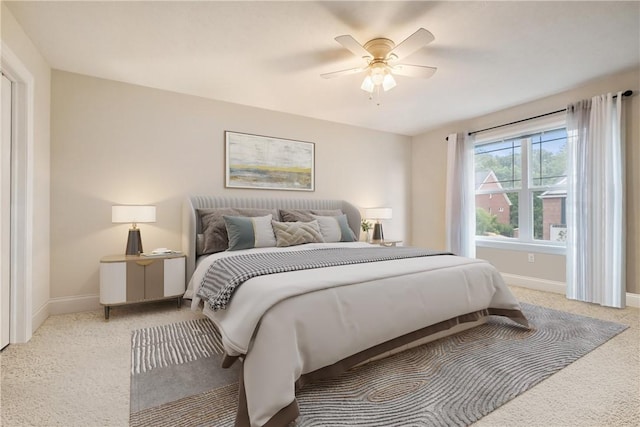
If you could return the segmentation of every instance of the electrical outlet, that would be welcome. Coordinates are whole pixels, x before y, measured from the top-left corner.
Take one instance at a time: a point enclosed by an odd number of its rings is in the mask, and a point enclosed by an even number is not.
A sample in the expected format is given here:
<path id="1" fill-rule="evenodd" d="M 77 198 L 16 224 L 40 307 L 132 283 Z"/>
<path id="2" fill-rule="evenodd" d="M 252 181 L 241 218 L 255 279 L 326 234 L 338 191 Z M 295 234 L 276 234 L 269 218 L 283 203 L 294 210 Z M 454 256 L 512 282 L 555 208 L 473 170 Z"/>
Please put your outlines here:
<path id="1" fill-rule="evenodd" d="M 528 253 L 528 262 L 530 263 L 534 263 L 535 261 L 535 257 L 533 253 Z"/>

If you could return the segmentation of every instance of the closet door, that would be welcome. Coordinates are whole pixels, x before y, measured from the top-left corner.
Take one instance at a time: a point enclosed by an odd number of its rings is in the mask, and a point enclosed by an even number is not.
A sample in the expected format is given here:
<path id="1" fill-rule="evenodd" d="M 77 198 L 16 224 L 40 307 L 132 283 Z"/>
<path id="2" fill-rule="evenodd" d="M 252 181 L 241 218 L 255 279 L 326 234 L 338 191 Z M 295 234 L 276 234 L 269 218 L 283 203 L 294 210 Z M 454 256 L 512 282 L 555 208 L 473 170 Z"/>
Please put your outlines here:
<path id="1" fill-rule="evenodd" d="M 11 239 L 10 235 L 11 225 L 10 217 L 11 183 L 11 125 L 12 109 L 11 82 L 2 74 L 2 84 L 0 92 L 1 97 L 0 160 L 0 350 L 8 345 L 10 340 L 10 322 L 11 316 L 10 289 Z"/>

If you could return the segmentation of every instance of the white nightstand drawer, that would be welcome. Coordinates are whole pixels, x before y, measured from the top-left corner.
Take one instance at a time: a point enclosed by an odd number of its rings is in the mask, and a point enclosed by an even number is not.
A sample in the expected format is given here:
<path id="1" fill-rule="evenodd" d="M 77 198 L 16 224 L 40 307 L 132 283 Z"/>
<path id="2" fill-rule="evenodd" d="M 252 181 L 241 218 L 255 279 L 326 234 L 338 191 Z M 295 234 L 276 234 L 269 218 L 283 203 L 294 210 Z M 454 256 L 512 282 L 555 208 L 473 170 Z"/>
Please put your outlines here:
<path id="1" fill-rule="evenodd" d="M 126 284 L 127 271 L 126 266 L 126 262 L 101 263 L 100 270 L 100 304 L 112 304 L 121 303 L 126 301 L 126 293 L 127 289 Z"/>
<path id="2" fill-rule="evenodd" d="M 173 295 L 184 294 L 185 290 L 185 260 L 184 256 L 179 258 L 167 259 L 164 262 L 164 296 Z"/>

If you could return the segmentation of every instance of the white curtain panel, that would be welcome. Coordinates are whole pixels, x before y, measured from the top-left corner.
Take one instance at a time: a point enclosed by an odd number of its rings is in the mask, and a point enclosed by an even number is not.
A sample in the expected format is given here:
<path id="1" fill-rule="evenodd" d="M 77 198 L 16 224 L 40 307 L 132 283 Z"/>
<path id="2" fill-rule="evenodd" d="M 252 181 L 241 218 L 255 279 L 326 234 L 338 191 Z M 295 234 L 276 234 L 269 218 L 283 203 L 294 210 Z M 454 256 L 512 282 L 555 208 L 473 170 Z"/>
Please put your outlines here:
<path id="1" fill-rule="evenodd" d="M 613 307 L 625 307 L 625 240 L 624 143 L 622 133 L 622 93 L 618 93 L 616 98 L 611 94 L 597 96 L 567 106 L 568 163 L 567 224 L 568 228 L 567 247 L 567 298 Z"/>
<path id="2" fill-rule="evenodd" d="M 446 240 L 447 250 L 457 255 L 473 258 L 475 257 L 475 199 L 473 178 L 474 174 L 473 151 L 473 136 L 465 136 L 467 132 L 448 135 L 447 176 L 446 199 Z"/>

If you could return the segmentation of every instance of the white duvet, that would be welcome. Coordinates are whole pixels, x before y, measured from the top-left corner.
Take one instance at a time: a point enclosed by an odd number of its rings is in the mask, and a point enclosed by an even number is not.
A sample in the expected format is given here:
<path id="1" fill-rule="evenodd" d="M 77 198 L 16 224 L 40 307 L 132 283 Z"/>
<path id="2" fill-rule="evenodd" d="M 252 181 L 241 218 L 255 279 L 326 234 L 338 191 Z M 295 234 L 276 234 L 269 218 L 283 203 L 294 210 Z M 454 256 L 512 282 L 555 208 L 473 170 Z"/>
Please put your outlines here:
<path id="1" fill-rule="evenodd" d="M 214 312 L 205 303 L 204 312 L 219 328 L 227 355 L 245 355 L 243 366 L 247 406 L 251 426 L 263 426 L 279 411 L 295 401 L 295 381 L 302 375 L 335 363 L 349 356 L 400 336 L 455 317 L 487 308 L 520 310 L 520 306 L 505 284 L 498 271 L 486 261 L 453 256 L 432 256 L 273 274 L 249 279 L 237 289 L 227 309 Z M 235 255 L 238 251 L 214 254 L 199 262 L 184 297 L 193 297 L 192 308 L 198 309 L 200 301 L 197 290 L 208 267 L 217 258 Z M 365 242 L 331 244 L 311 244 L 289 248 L 264 248 L 247 250 L 242 252 L 306 250 L 324 247 L 369 246 Z"/>

